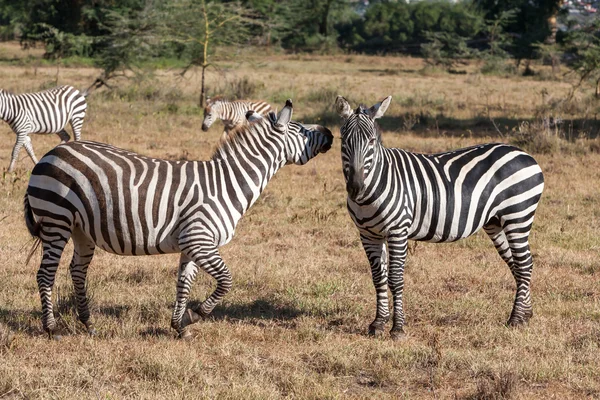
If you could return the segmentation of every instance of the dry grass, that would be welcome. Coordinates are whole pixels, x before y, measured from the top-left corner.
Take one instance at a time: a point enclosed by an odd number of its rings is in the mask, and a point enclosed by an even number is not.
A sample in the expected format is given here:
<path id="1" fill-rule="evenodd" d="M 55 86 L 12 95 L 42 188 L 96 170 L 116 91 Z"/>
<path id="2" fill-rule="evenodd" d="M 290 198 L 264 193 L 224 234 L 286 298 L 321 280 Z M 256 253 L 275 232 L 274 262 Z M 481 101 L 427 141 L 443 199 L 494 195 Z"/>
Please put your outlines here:
<path id="1" fill-rule="evenodd" d="M 67 334 L 61 342 L 49 341 L 42 332 L 35 276 L 39 259 L 24 265 L 31 242 L 22 219 L 22 198 L 32 164 L 23 151 L 16 175 L 4 175 L 0 187 L 0 297 L 0 397 L 29 398 L 467 398 L 476 399 L 583 398 L 600 396 L 600 204 L 600 154 L 592 152 L 552 152 L 536 156 L 546 175 L 546 188 L 531 237 L 535 261 L 533 282 L 534 318 L 522 329 L 505 328 L 514 295 L 514 280 L 484 233 L 454 244 L 418 244 L 409 256 L 406 275 L 405 304 L 408 338 L 400 343 L 364 335 L 375 311 L 375 298 L 367 262 L 354 227 L 347 214 L 338 140 L 331 151 L 303 167 L 287 167 L 281 170 L 240 225 L 234 240 L 221 251 L 233 273 L 234 288 L 210 319 L 194 326 L 195 340 L 181 343 L 168 328 L 174 299 L 177 255 L 123 258 L 98 251 L 90 269 L 89 284 L 99 337 L 89 339 L 76 321 L 67 269 L 72 247 L 67 248 L 57 278 L 60 321 Z M 519 78 L 511 79 L 473 75 L 421 76 L 417 60 L 398 58 L 271 56 L 228 72 L 227 79 L 247 77 L 261 83 L 255 97 L 273 99 L 280 108 L 287 97 L 293 97 L 297 119 L 312 122 L 332 117 L 325 113 L 331 93 L 340 92 L 354 101 L 372 102 L 390 93 L 396 96 L 383 134 L 386 144 L 418 151 L 439 151 L 486 141 L 509 140 L 501 137 L 486 137 L 493 132 L 463 130 L 447 136 L 442 129 L 416 133 L 404 131 L 403 116 L 408 112 L 431 112 L 439 98 L 449 117 L 463 120 L 478 114 L 486 98 L 498 117 L 534 118 L 535 100 L 545 86 L 557 96 L 567 94 L 568 85 Z M 163 72 L 151 95 L 142 94 L 128 81 L 113 94 L 96 93 L 89 98 L 89 116 L 83 130 L 83 138 L 106 142 L 157 157 L 196 159 L 209 157 L 221 133 L 218 126 L 207 133 L 200 132 L 202 117 L 196 104 L 197 76 L 178 81 L 172 72 Z M 18 91 L 36 89 L 55 78 L 56 69 L 0 66 L 2 86 Z M 97 73 L 93 69 L 60 69 L 59 82 L 85 87 Z M 3 124 L 0 148 L 0 166 L 6 169 L 15 135 Z M 201 274 L 191 296 L 201 300 L 215 287 L 210 278 Z M 34 136 L 33 143 L 39 156 L 59 142 L 57 137 Z"/>

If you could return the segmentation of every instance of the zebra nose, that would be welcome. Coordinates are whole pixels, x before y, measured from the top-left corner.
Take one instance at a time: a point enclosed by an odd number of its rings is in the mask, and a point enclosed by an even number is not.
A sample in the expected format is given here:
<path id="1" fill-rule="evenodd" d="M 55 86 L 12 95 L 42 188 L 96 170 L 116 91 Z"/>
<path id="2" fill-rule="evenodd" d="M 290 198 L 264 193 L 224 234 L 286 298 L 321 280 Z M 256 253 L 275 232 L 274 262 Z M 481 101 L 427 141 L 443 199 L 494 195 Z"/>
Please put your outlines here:
<path id="1" fill-rule="evenodd" d="M 208 132 L 209 127 L 205 124 L 203 124 L 202 127 L 202 131 L 206 132 L 207 130 Z"/>
<path id="2" fill-rule="evenodd" d="M 364 177 L 363 168 L 355 168 L 351 166 L 348 172 L 348 179 L 346 185 L 346 189 L 349 197 L 354 200 L 360 194 L 363 189 L 364 185 Z"/>

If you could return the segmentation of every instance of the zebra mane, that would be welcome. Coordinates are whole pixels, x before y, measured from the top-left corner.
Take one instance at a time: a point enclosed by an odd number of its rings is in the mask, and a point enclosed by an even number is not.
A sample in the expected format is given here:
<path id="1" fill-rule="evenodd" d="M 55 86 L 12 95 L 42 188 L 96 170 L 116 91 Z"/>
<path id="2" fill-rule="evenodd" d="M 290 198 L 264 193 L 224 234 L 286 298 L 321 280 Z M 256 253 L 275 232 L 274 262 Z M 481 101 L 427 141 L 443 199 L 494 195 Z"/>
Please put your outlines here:
<path id="1" fill-rule="evenodd" d="M 270 124 L 265 118 L 257 121 L 243 124 L 232 129 L 226 136 L 221 138 L 214 151 L 210 159 L 213 160 L 225 159 L 229 156 L 235 155 L 239 150 L 239 145 L 245 142 L 247 138 L 259 132 L 260 132 L 255 126 L 262 124 Z"/>

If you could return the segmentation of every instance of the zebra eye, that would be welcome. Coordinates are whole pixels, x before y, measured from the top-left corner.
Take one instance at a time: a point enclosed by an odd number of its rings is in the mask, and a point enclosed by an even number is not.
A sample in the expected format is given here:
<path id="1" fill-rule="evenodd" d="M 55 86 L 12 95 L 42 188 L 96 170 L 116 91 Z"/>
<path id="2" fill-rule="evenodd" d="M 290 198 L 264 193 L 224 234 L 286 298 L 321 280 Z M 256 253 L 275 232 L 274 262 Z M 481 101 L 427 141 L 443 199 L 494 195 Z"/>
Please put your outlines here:
<path id="1" fill-rule="evenodd" d="M 376 137 L 371 137 L 373 138 L 370 138 L 368 143 L 370 144 L 368 145 L 372 145 L 374 144 L 376 139 L 374 138 Z"/>

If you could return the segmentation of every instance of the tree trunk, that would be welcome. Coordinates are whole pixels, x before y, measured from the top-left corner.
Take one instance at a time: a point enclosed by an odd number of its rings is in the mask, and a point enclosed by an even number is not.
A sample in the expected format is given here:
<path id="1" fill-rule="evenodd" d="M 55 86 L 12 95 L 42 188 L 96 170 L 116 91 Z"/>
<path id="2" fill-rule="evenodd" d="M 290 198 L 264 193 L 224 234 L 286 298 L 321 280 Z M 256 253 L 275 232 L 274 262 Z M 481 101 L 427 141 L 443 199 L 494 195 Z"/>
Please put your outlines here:
<path id="1" fill-rule="evenodd" d="M 333 0 L 327 0 L 325 7 L 319 26 L 319 33 L 324 36 L 327 37 L 329 32 L 328 31 L 328 19 L 331 7 Z"/>
<path id="2" fill-rule="evenodd" d="M 201 86 L 201 92 L 199 101 L 200 107 L 203 107 L 204 106 L 205 98 L 205 71 L 207 67 L 207 65 L 203 64 L 202 67 Z"/>
<path id="3" fill-rule="evenodd" d="M 556 44 L 556 36 L 558 29 L 557 23 L 557 19 L 558 13 L 563 4 L 563 0 L 555 0 L 555 5 L 551 15 L 547 18 L 548 27 L 550 31 L 550 34 L 544 43 L 548 44 Z"/>

